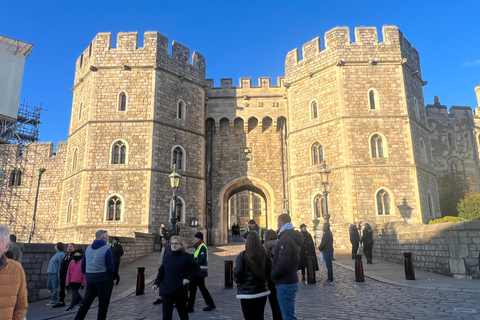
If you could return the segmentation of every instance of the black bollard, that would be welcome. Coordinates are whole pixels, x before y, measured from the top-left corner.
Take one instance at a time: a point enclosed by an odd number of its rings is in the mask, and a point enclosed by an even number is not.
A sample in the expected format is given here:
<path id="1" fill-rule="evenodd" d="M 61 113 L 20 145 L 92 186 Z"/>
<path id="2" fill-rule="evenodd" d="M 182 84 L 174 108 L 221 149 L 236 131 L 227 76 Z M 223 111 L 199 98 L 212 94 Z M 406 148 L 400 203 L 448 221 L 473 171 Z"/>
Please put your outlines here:
<path id="1" fill-rule="evenodd" d="M 224 262 L 225 268 L 225 284 L 224 288 L 227 289 L 232 289 L 233 287 L 233 261 L 231 260 L 227 260 Z"/>
<path id="2" fill-rule="evenodd" d="M 355 261 L 355 274 L 356 282 L 364 282 L 364 272 L 362 260 L 362 255 L 358 254 L 356 254 L 354 255 Z"/>
<path id="3" fill-rule="evenodd" d="M 413 263 L 412 257 L 412 253 L 408 252 L 404 252 L 404 258 L 405 270 L 406 280 L 415 280 L 414 268 Z"/>
<path id="4" fill-rule="evenodd" d="M 316 272 L 315 268 L 316 256 L 307 256 L 307 263 L 306 267 L 307 273 L 307 284 L 316 284 L 316 276 L 315 272 Z"/>
<path id="5" fill-rule="evenodd" d="M 143 295 L 145 292 L 145 267 L 137 267 L 138 271 L 137 278 L 136 291 L 136 295 Z"/>

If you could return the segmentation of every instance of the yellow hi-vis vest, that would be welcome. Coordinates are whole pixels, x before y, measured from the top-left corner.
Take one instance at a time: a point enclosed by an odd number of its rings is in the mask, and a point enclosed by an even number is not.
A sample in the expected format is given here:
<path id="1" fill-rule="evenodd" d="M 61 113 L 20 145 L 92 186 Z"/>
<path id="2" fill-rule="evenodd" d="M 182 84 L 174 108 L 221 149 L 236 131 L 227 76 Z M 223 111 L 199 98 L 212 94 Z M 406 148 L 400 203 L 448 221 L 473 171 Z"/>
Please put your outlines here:
<path id="1" fill-rule="evenodd" d="M 201 243 L 196 249 L 194 253 L 194 259 L 198 259 L 197 258 L 201 250 L 202 246 L 204 246 L 207 255 L 205 263 L 202 265 L 200 265 L 200 269 L 204 269 L 202 270 L 208 269 L 208 249 L 205 243 Z"/>

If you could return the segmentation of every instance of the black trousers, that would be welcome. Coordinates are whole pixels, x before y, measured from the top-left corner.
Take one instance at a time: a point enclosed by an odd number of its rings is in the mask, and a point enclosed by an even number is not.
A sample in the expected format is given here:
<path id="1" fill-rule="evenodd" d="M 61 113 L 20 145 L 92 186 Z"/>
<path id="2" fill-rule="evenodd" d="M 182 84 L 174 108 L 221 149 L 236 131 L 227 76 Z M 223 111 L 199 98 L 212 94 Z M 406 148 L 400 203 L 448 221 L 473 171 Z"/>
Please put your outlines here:
<path id="1" fill-rule="evenodd" d="M 367 260 L 367 262 L 372 262 L 373 248 L 373 244 L 364 244 L 364 253 Z"/>
<path id="2" fill-rule="evenodd" d="M 241 304 L 242 310 L 244 317 L 245 320 L 264 320 L 264 314 L 267 297 L 267 296 L 257 298 L 253 299 L 241 299 Z"/>
<path id="3" fill-rule="evenodd" d="M 358 253 L 359 246 L 359 242 L 351 242 L 352 244 L 352 256 Z"/>
<path id="4" fill-rule="evenodd" d="M 59 302 L 63 302 L 65 301 L 66 293 L 66 273 L 60 273 L 59 280 L 60 285 L 59 298 Z"/>
<path id="5" fill-rule="evenodd" d="M 71 302 L 70 307 L 73 307 L 77 304 L 81 303 L 83 300 L 83 298 L 79 292 L 79 290 L 81 287 L 81 283 L 74 282 L 70 282 L 70 286 L 72 294 L 72 298 Z"/>
<path id="6" fill-rule="evenodd" d="M 181 320 L 189 320 L 186 304 L 186 300 L 187 296 L 185 292 L 179 292 L 175 293 L 169 294 L 162 293 L 163 307 L 163 320 L 173 320 L 173 309 L 174 303 L 177 310 L 179 316 Z"/>
<path id="7" fill-rule="evenodd" d="M 205 285 L 205 279 L 206 278 L 202 277 L 201 278 L 197 278 L 193 280 L 189 283 L 189 297 L 187 307 L 189 309 L 194 309 L 195 299 L 196 297 L 197 287 L 199 288 L 202 295 L 205 301 L 206 305 L 211 305 L 215 304 L 208 290 Z"/>
<path id="8" fill-rule="evenodd" d="M 106 319 L 111 296 L 112 291 L 113 287 L 113 282 L 109 277 L 108 280 L 102 282 L 96 283 L 91 283 L 87 282 L 86 291 L 85 295 L 84 300 L 79 309 L 75 318 L 75 320 L 83 320 L 86 316 L 94 300 L 98 295 L 98 311 L 97 320 L 102 320 Z"/>
<path id="9" fill-rule="evenodd" d="M 120 262 L 120 259 L 116 260 L 114 260 L 114 280 L 119 279 L 119 274 L 118 274 Z"/>
<path id="10" fill-rule="evenodd" d="M 277 297 L 277 293 L 275 284 L 269 280 L 268 285 L 269 291 L 271 292 L 268 298 L 270 306 L 271 307 L 273 320 L 283 320 L 281 311 Z"/>

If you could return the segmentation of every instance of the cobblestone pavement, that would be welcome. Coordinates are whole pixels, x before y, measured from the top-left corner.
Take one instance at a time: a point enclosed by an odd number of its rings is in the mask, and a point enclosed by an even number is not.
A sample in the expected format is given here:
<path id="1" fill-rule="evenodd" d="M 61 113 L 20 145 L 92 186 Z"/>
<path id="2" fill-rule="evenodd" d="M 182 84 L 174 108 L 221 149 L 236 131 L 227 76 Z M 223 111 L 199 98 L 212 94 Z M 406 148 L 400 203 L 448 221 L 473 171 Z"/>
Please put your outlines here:
<path id="1" fill-rule="evenodd" d="M 308 285 L 300 282 L 296 300 L 296 314 L 298 319 L 470 319 L 480 319 L 479 296 L 474 292 L 465 292 L 422 289 L 388 284 L 366 278 L 364 283 L 356 283 L 354 272 L 346 269 L 338 265 L 334 265 L 335 285 Z M 224 250 L 220 247 L 210 249 L 210 261 L 217 261 L 211 264 L 207 286 L 218 308 L 211 312 L 201 311 L 205 305 L 200 292 L 197 293 L 197 299 L 194 313 L 190 314 L 190 319 L 243 319 L 239 300 L 235 298 L 236 289 L 222 289 L 224 276 L 223 271 L 223 260 L 233 260 L 236 254 L 244 248 L 241 244 Z M 152 284 L 147 284 L 145 294 L 138 296 L 132 294 L 110 304 L 108 319 L 161 319 L 162 305 L 151 305 L 158 295 L 150 290 Z M 320 282 L 326 278 L 326 269 L 322 263 L 316 280 Z M 74 319 L 76 313 L 58 315 L 55 319 Z M 96 319 L 97 309 L 92 307 L 86 319 Z M 267 302 L 265 313 L 265 319 L 271 319 L 270 307 Z M 179 319 L 178 315 L 174 312 L 174 319 Z"/>

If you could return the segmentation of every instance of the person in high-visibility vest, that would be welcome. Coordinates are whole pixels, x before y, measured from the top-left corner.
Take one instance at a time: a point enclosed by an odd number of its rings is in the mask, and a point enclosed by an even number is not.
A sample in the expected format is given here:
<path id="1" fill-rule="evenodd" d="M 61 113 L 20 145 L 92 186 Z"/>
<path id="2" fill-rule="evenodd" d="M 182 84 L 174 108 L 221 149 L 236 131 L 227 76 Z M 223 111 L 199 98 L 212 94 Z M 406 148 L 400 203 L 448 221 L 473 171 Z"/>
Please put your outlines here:
<path id="1" fill-rule="evenodd" d="M 262 243 L 263 245 L 264 241 L 264 237 L 265 229 L 256 224 L 255 220 L 251 219 L 252 220 L 249 220 L 247 227 L 243 235 L 245 239 L 247 239 L 246 238 L 250 232 L 254 232 L 258 233 L 259 236 Z"/>
<path id="2" fill-rule="evenodd" d="M 195 237 L 194 254 L 193 253 L 194 258 L 200 266 L 200 271 L 198 275 L 195 279 L 190 282 L 189 287 L 189 297 L 187 307 L 189 313 L 194 312 L 195 296 L 196 298 L 197 287 L 199 288 L 207 306 L 202 311 L 210 311 L 215 310 L 216 306 L 208 290 L 205 285 L 205 278 L 208 277 L 208 250 L 206 245 L 203 240 L 204 238 L 203 233 L 197 232 L 194 237 Z"/>

